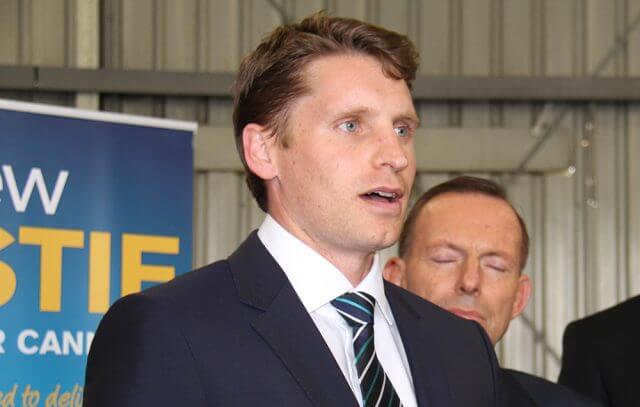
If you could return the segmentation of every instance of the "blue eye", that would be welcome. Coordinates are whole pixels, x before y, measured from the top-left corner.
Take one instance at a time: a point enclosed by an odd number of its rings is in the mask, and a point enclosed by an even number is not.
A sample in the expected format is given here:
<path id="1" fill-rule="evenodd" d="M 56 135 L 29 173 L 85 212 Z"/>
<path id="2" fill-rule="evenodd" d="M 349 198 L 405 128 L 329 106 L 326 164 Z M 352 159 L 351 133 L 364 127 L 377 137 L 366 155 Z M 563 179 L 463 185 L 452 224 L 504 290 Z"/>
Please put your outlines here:
<path id="1" fill-rule="evenodd" d="M 407 137 L 409 134 L 409 130 L 407 127 L 401 126 L 403 127 L 396 127 L 395 130 L 396 134 L 400 137 Z"/>
<path id="2" fill-rule="evenodd" d="M 355 121 L 348 121 L 339 125 L 340 129 L 347 132 L 352 133 L 357 131 L 359 127 L 358 123 Z"/>

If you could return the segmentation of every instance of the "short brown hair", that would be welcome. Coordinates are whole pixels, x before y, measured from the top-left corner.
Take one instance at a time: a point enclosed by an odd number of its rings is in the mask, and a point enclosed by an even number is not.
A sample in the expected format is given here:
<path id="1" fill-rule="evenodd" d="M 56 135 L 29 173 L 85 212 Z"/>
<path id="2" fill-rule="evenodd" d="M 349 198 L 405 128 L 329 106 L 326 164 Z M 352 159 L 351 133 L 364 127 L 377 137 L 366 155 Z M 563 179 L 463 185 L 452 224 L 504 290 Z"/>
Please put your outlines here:
<path id="1" fill-rule="evenodd" d="M 267 211 L 267 200 L 265 182 L 250 171 L 245 160 L 242 136 L 244 127 L 251 122 L 267 127 L 286 148 L 286 141 L 283 136 L 286 125 L 288 109 L 294 100 L 308 91 L 304 81 L 304 70 L 311 61 L 323 56 L 342 54 L 358 54 L 372 56 L 381 63 L 384 74 L 394 79 L 405 81 L 410 88 L 418 67 L 418 55 L 414 46 L 406 36 L 366 23 L 352 19 L 326 16 L 322 11 L 305 18 L 302 22 L 278 27 L 259 44 L 257 48 L 244 59 L 240 66 L 233 88 L 234 111 L 233 118 L 236 146 L 245 169 L 247 184 L 262 210 Z"/>
<path id="2" fill-rule="evenodd" d="M 490 180 L 476 177 L 466 176 L 460 176 L 435 186 L 426 191 L 416 202 L 405 221 L 399 240 L 399 254 L 402 258 L 409 252 L 415 224 L 420 214 L 422 209 L 429 201 L 438 196 L 447 193 L 457 193 L 480 194 L 496 198 L 505 202 L 511 207 L 517 218 L 521 229 L 520 271 L 524 269 L 527 261 L 529 249 L 529 237 L 526 225 L 518 212 L 508 199 L 507 194 L 504 188 L 498 184 Z"/>

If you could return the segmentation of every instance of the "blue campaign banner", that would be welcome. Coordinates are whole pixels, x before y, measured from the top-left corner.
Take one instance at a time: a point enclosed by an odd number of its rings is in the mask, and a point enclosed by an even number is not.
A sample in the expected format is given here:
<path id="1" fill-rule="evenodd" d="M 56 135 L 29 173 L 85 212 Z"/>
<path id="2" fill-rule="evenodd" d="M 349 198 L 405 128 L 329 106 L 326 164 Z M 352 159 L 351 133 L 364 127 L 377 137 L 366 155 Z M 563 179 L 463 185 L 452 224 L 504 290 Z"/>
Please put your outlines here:
<path id="1" fill-rule="evenodd" d="M 0 406 L 81 406 L 84 372 L 89 346 L 101 317 L 117 298 L 169 279 L 191 268 L 191 251 L 193 192 L 193 135 L 196 129 L 195 123 L 88 111 L 0 100 Z"/>

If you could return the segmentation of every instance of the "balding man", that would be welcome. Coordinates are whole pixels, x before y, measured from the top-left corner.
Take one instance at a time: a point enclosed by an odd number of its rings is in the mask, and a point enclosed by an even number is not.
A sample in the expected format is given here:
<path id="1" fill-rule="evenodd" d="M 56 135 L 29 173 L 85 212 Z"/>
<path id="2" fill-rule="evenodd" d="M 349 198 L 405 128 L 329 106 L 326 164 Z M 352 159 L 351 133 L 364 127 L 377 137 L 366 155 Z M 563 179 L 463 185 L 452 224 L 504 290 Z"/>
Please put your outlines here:
<path id="1" fill-rule="evenodd" d="M 421 196 L 408 216 L 399 240 L 399 257 L 390 259 L 385 267 L 384 274 L 386 279 L 465 319 L 474 320 L 484 328 L 494 345 L 498 343 L 508 328 L 510 321 L 523 311 L 529 300 L 531 289 L 529 277 L 522 272 L 528 257 L 529 238 L 525 223 L 510 203 L 503 188 L 489 180 L 465 176 L 435 186 Z M 597 404 L 564 387 L 534 376 L 510 370 L 504 370 L 504 380 L 542 406 L 597 406 Z"/>

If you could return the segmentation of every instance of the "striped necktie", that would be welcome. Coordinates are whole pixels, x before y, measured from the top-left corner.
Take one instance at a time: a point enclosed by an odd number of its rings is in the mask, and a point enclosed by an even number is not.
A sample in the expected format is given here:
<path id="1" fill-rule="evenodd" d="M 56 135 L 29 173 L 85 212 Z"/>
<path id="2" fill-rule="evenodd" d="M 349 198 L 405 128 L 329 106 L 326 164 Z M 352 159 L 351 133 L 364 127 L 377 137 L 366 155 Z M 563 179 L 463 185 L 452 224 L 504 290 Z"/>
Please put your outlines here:
<path id="1" fill-rule="evenodd" d="M 374 344 L 374 316 L 375 298 L 365 292 L 350 292 L 334 299 L 331 303 L 339 313 L 353 329 L 353 337 L 352 341 L 354 350 L 355 360 L 363 401 L 363 407 L 386 407 L 390 406 L 397 407 L 402 405 L 396 392 L 376 356 Z"/>

